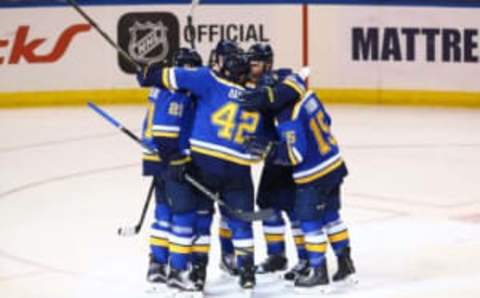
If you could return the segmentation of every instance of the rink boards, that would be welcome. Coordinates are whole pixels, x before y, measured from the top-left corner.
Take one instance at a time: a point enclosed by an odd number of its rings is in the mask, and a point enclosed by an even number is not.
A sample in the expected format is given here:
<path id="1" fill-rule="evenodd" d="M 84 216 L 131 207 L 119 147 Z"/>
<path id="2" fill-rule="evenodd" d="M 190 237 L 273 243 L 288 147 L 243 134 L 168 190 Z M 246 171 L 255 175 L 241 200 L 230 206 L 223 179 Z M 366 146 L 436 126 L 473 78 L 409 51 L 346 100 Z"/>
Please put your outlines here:
<path id="1" fill-rule="evenodd" d="M 470 6 L 463 5 L 464 1 L 438 6 L 418 6 L 423 1 L 395 1 L 394 5 L 372 6 L 373 1 L 356 2 L 364 5 L 343 5 L 346 1 L 315 1 L 307 6 L 291 3 L 275 4 L 231 4 L 238 1 L 214 1 L 221 4 L 208 4 L 197 7 L 194 18 L 196 36 L 195 43 L 206 62 L 211 48 L 222 38 L 238 40 L 244 48 L 256 42 L 270 42 L 275 50 L 275 62 L 278 67 L 287 66 L 298 69 L 303 65 L 309 65 L 313 71 L 308 82 L 325 100 L 333 102 L 421 104 L 436 105 L 480 106 L 480 89 L 476 80 L 480 75 L 479 61 L 480 51 L 478 46 L 480 23 L 476 1 L 470 1 Z M 69 6 L 0 6 L 0 106 L 59 104 L 78 104 L 86 102 L 87 98 L 102 102 L 125 103 L 144 102 L 146 92 L 138 90 L 132 68 L 114 52 L 95 30 Z M 84 8 L 117 43 L 139 61 L 159 61 L 170 57 L 179 46 L 189 46 L 185 20 L 191 6 L 173 1 L 162 1 L 170 4 L 152 4 L 156 1 L 134 1 L 140 5 L 132 5 L 133 1 L 122 1 L 122 5 L 89 5 Z"/>

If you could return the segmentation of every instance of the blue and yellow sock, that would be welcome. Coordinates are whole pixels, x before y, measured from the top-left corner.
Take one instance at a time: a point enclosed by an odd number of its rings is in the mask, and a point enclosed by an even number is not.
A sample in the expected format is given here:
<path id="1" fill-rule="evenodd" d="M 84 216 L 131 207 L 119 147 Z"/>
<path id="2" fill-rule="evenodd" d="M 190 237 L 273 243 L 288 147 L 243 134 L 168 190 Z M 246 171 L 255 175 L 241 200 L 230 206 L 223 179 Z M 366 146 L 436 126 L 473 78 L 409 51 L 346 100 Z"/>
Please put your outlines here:
<path id="1" fill-rule="evenodd" d="M 242 268 L 246 266 L 253 266 L 254 262 L 254 247 L 253 232 L 251 223 L 249 223 L 235 219 L 228 219 L 228 225 L 232 232 L 232 237 L 235 254 L 238 268 Z"/>
<path id="2" fill-rule="evenodd" d="M 291 229 L 292 235 L 294 239 L 295 244 L 297 253 L 297 256 L 299 260 L 306 260 L 308 259 L 308 255 L 305 246 L 305 239 L 304 234 L 301 228 L 300 221 L 296 220 L 297 221 L 291 221 Z"/>
<path id="3" fill-rule="evenodd" d="M 151 226 L 150 248 L 154 259 L 157 263 L 164 264 L 168 263 L 169 254 L 169 250 L 170 224 L 171 218 L 170 207 L 166 203 L 162 202 L 163 203 L 157 203 L 155 207 L 155 222 Z"/>
<path id="4" fill-rule="evenodd" d="M 220 222 L 219 236 L 220 240 L 221 252 L 222 256 L 229 255 L 233 255 L 234 253 L 234 248 L 232 240 L 232 233 L 229 227 L 228 226 L 227 222 L 222 215 Z"/>
<path id="5" fill-rule="evenodd" d="M 172 217 L 172 224 L 170 238 L 169 237 L 170 245 L 170 266 L 175 269 L 180 270 L 186 270 L 191 260 L 192 248 L 192 244 L 194 232 L 194 227 L 196 215 L 194 211 L 180 214 L 174 214 Z"/>
<path id="6" fill-rule="evenodd" d="M 330 211 L 325 214 L 324 218 L 324 222 L 325 230 L 327 234 L 329 242 L 332 248 L 337 256 L 341 255 L 346 247 L 350 246 L 350 240 L 348 231 L 347 227 L 343 222 L 340 217 L 339 211 Z"/>
<path id="7" fill-rule="evenodd" d="M 323 229 L 323 224 L 322 220 L 318 220 L 314 221 L 302 221 L 301 225 L 305 240 L 305 247 L 308 254 L 308 258 L 311 266 L 315 268 L 319 267 L 324 264 L 326 260 L 325 256 L 327 249 L 327 237 Z"/>
<path id="8" fill-rule="evenodd" d="M 267 253 L 270 257 L 270 255 L 285 255 L 285 223 L 283 219 L 280 211 L 276 211 L 274 216 L 264 221 L 263 222 L 263 231 L 267 246 Z"/>
<path id="9" fill-rule="evenodd" d="M 193 249 L 192 262 L 195 264 L 208 264 L 208 256 L 210 248 L 210 229 L 212 222 L 213 214 L 210 212 L 198 212 L 197 215 L 195 229 L 196 236 L 193 244 L 192 251 Z"/>

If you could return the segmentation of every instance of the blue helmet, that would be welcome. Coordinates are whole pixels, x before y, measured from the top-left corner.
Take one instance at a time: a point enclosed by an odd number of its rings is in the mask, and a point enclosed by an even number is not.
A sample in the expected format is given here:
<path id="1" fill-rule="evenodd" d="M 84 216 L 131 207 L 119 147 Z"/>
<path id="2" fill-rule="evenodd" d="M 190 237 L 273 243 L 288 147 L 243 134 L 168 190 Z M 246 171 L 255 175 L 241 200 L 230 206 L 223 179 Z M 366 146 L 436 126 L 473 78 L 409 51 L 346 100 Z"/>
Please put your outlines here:
<path id="1" fill-rule="evenodd" d="M 273 64 L 273 60 L 274 56 L 273 50 L 270 44 L 254 43 L 249 49 L 247 53 L 249 57 L 250 61 L 262 61 L 266 63 Z"/>
<path id="2" fill-rule="evenodd" d="M 228 40 L 222 40 L 217 43 L 215 50 L 215 54 L 218 56 L 225 56 L 231 54 L 231 53 L 240 52 L 241 50 L 240 46 L 234 41 Z"/>
<path id="3" fill-rule="evenodd" d="M 240 52 L 232 53 L 224 56 L 224 62 L 221 71 L 222 76 L 229 80 L 233 82 L 239 83 L 243 83 L 247 76 L 250 70 L 249 60 L 247 54 Z"/>
<path id="4" fill-rule="evenodd" d="M 217 43 L 217 44 L 215 48 L 211 51 L 209 59 L 209 66 L 211 67 L 215 65 L 216 64 L 223 64 L 223 59 L 221 62 L 220 57 L 224 57 L 230 54 L 235 53 L 239 53 L 243 52 L 243 51 L 235 41 L 227 40 L 222 40 Z M 221 65 L 217 65 L 221 68 L 223 66 Z"/>
<path id="5" fill-rule="evenodd" d="M 201 57 L 200 55 L 196 50 L 188 48 L 180 48 L 175 54 L 173 57 L 173 63 L 171 63 L 175 66 L 182 67 L 186 65 L 190 65 L 194 67 L 198 67 L 202 66 L 203 62 Z"/>

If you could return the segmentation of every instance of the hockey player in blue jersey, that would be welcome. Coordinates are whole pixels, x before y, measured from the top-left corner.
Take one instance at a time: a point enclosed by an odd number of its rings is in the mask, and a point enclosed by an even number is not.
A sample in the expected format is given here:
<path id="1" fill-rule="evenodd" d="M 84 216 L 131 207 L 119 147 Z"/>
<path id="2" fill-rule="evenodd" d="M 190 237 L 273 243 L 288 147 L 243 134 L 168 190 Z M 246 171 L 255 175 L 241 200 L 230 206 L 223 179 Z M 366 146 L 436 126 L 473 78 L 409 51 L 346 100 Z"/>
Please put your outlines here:
<path id="1" fill-rule="evenodd" d="M 235 258 L 231 231 L 228 226 L 225 216 L 220 216 L 219 237 L 221 253 L 220 269 L 232 276 L 238 275 Z M 225 57 L 231 54 L 240 53 L 243 51 L 236 42 L 228 40 L 222 40 L 217 43 L 215 48 L 211 51 L 209 59 L 209 67 L 216 73 L 221 76 L 221 70 L 224 63 Z"/>
<path id="2" fill-rule="evenodd" d="M 200 68 L 193 70 L 178 68 L 149 69 L 136 75 L 140 85 L 146 87 L 154 86 L 161 87 L 166 87 L 173 90 L 189 90 L 197 99 L 197 104 L 193 127 L 190 138 L 190 149 L 196 176 L 207 186 L 221 194 L 223 200 L 233 208 L 246 211 L 252 211 L 254 207 L 254 196 L 253 183 L 250 172 L 250 165 L 258 161 L 258 157 L 247 153 L 243 145 L 245 138 L 264 132 L 261 114 L 254 111 L 245 111 L 239 104 L 240 97 L 245 90 L 242 85 L 246 80 L 249 69 L 248 58 L 240 53 L 235 53 L 224 57 L 225 61 L 218 75 L 209 68 Z M 240 278 L 240 286 L 245 289 L 252 289 L 255 285 L 253 232 L 251 223 L 236 218 L 224 210 L 228 218 L 228 225 L 231 231 Z"/>
<path id="3" fill-rule="evenodd" d="M 323 290 L 329 283 L 329 279 L 325 254 L 327 249 L 327 241 L 331 244 L 337 258 L 338 264 L 337 272 L 333 275 L 333 282 L 348 280 L 352 278 L 355 271 L 350 254 L 350 243 L 347 228 L 340 218 L 340 188 L 344 178 L 347 174 L 347 168 L 341 156 L 337 142 L 331 132 L 331 119 L 319 98 L 311 91 L 306 94 L 301 101 L 292 106 L 291 97 L 279 93 L 277 87 L 267 92 L 256 94 L 257 99 L 249 105 L 266 110 L 277 110 L 278 129 L 280 140 L 275 141 L 258 138 L 252 138 L 246 142 L 246 146 L 251 154 L 261 154 L 268 160 L 281 165 L 290 165 L 294 166 L 293 177 L 297 186 L 295 208 L 295 212 L 301 223 L 301 227 L 305 235 L 305 242 L 309 260 L 309 271 L 307 275 L 300 275 L 295 281 L 295 286 L 298 291 Z M 266 100 L 267 93 L 271 94 L 272 98 Z"/>
<path id="4" fill-rule="evenodd" d="M 156 222 L 152 225 L 153 232 L 150 240 L 152 255 L 148 276 L 149 281 L 155 283 L 167 283 L 169 287 L 190 291 L 195 291 L 197 287 L 189 276 L 192 256 L 192 240 L 196 231 L 197 217 L 195 212 L 198 196 L 187 184 L 177 178 L 177 168 L 189 159 L 185 152 L 188 147 L 188 142 L 194 110 L 191 96 L 185 92 L 173 92 L 165 88 L 159 88 L 153 87 L 150 93 L 150 103 L 144 127 L 144 140 L 157 148 L 160 157 L 147 152 L 144 156 L 146 165 L 155 166 L 155 177 L 157 200 L 155 211 Z M 202 66 L 201 57 L 194 51 L 187 49 L 181 49 L 174 55 L 174 62 L 175 66 L 194 67 Z M 169 263 L 169 270 L 166 269 Z"/>
<path id="5" fill-rule="evenodd" d="M 286 270 L 288 264 L 286 254 L 285 236 L 286 228 L 283 212 L 285 212 L 291 224 L 291 230 L 297 250 L 298 263 L 289 271 L 284 274 L 285 279 L 292 280 L 308 268 L 307 254 L 304 245 L 304 239 L 303 234 L 300 228 L 300 222 L 297 220 L 293 210 L 295 199 L 295 184 L 292 177 L 292 167 L 279 166 L 267 161 L 263 169 L 260 182 L 257 198 L 257 204 L 261 209 L 268 208 L 274 208 L 276 211 L 273 217 L 263 221 L 263 227 L 264 237 L 266 241 L 268 258 L 256 267 L 256 272 L 260 274 Z M 273 71 L 273 65 L 274 55 L 272 47 L 268 44 L 257 43 L 251 46 L 248 51 L 250 63 L 250 78 L 249 82 L 252 88 L 255 88 L 257 84 L 263 86 L 267 85 L 272 86 L 286 78 L 292 71 L 288 69 L 281 69 L 277 71 Z M 266 113 L 266 121 L 271 130 L 272 136 L 276 136 L 273 113 Z"/>

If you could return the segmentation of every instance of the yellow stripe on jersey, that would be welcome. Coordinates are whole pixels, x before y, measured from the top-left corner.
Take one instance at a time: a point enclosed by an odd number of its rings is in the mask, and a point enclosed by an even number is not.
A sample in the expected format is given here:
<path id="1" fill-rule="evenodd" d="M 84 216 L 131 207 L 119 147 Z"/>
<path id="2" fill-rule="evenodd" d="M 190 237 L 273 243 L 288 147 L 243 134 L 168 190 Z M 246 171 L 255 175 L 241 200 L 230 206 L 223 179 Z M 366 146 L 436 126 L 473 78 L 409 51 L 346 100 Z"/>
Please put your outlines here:
<path id="1" fill-rule="evenodd" d="M 161 160 L 159 156 L 157 155 L 144 154 L 143 156 L 143 160 L 148 161 L 161 162 Z"/>
<path id="2" fill-rule="evenodd" d="M 192 252 L 197 253 L 201 253 L 208 254 L 210 249 L 210 245 L 195 245 L 194 247 L 193 245 Z"/>
<path id="3" fill-rule="evenodd" d="M 309 99 L 313 92 L 314 91 L 310 91 L 312 90 L 308 91 L 302 99 L 303 100 L 298 101 L 295 105 L 291 116 L 292 120 L 295 120 L 298 116 L 300 112 L 302 106 L 307 99 Z"/>
<path id="4" fill-rule="evenodd" d="M 192 145 L 191 150 L 198 153 L 210 156 L 220 159 L 228 161 L 241 165 L 245 166 L 249 166 L 255 163 L 256 163 L 256 161 L 248 160 L 239 158 L 222 152 L 216 151 L 209 149 L 199 147 Z"/>
<path id="5" fill-rule="evenodd" d="M 214 78 L 214 79 L 223 84 L 228 86 L 237 88 L 242 90 L 246 89 L 244 87 L 240 85 L 230 81 L 226 80 L 215 75 L 212 70 L 212 72 L 211 73 Z"/>
<path id="6" fill-rule="evenodd" d="M 282 83 L 293 89 L 298 93 L 298 97 L 301 98 L 305 95 L 305 90 L 297 84 L 296 83 L 292 81 L 287 79 L 288 80 L 284 80 Z"/>
<path id="7" fill-rule="evenodd" d="M 305 244 L 305 240 L 304 236 L 295 236 L 294 239 L 296 245 L 303 245 Z"/>
<path id="8" fill-rule="evenodd" d="M 311 252 L 324 253 L 327 251 L 327 245 L 326 243 L 318 244 L 311 244 L 307 243 L 305 246 L 306 250 Z"/>
<path id="9" fill-rule="evenodd" d="M 284 235 L 278 234 L 265 234 L 265 238 L 267 242 L 283 242 L 284 240 Z"/>
<path id="10" fill-rule="evenodd" d="M 170 164 L 173 165 L 182 165 L 187 163 L 191 161 L 191 157 L 189 156 L 187 156 L 183 158 L 178 160 L 174 160 L 170 161 Z"/>
<path id="11" fill-rule="evenodd" d="M 267 93 L 269 102 L 272 103 L 274 102 L 274 93 L 272 88 L 271 87 L 267 87 Z"/>
<path id="12" fill-rule="evenodd" d="M 222 228 L 221 227 L 219 233 L 220 237 L 225 238 L 232 238 L 232 232 L 230 230 Z"/>
<path id="13" fill-rule="evenodd" d="M 349 238 L 349 235 L 347 230 L 345 230 L 338 233 L 331 235 L 328 236 L 329 241 L 332 242 L 338 242 L 346 240 Z"/>
<path id="14" fill-rule="evenodd" d="M 339 158 L 339 160 L 324 169 L 312 174 L 305 177 L 295 179 L 296 184 L 303 184 L 311 182 L 324 176 L 325 176 L 338 168 L 343 164 L 343 160 Z"/>
<path id="15" fill-rule="evenodd" d="M 152 133 L 153 137 L 157 137 L 172 138 L 177 138 L 179 137 L 179 133 L 177 132 L 169 132 L 153 131 Z"/>
<path id="16" fill-rule="evenodd" d="M 297 165 L 299 162 L 296 157 L 290 144 L 287 144 L 287 149 L 289 158 L 292 165 Z"/>
<path id="17" fill-rule="evenodd" d="M 151 237 L 150 240 L 150 244 L 154 246 L 169 247 L 170 245 L 168 239 L 159 238 L 155 237 Z"/>
<path id="18" fill-rule="evenodd" d="M 162 83 L 166 88 L 171 89 L 171 85 L 169 79 L 169 74 L 171 69 L 169 68 L 166 68 L 162 69 Z"/>
<path id="19" fill-rule="evenodd" d="M 174 253 L 183 254 L 190 254 L 192 251 L 192 247 L 190 246 L 184 246 L 176 244 L 170 243 L 170 244 L 169 248 L 170 252 Z"/>

